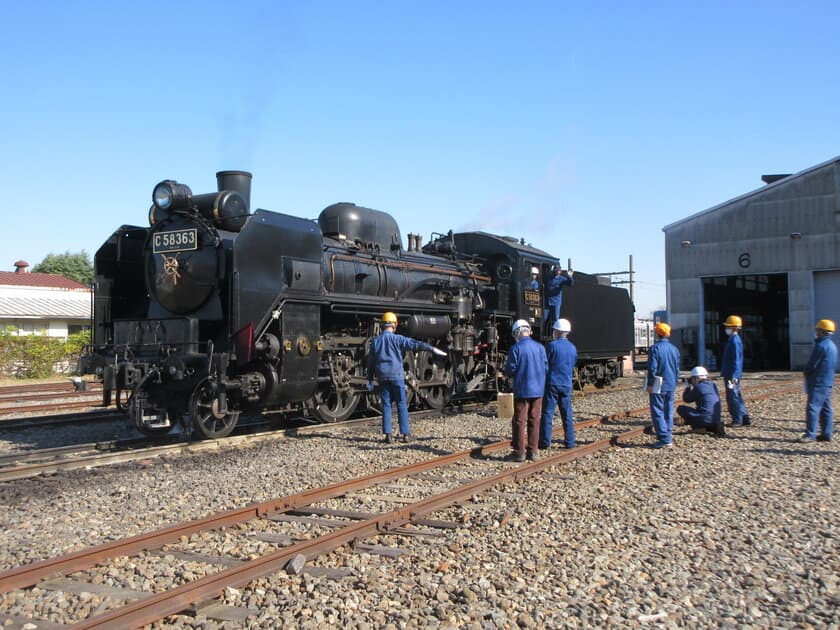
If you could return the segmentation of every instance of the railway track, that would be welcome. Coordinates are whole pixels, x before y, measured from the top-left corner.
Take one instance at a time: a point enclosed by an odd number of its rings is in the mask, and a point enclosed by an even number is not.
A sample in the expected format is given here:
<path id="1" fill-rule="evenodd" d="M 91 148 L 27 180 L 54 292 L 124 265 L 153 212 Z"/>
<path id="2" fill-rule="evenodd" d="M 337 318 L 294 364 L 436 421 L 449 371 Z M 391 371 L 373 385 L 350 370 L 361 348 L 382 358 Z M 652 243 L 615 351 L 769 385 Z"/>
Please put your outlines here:
<path id="1" fill-rule="evenodd" d="M 439 537 L 446 530 L 463 526 L 463 521 L 434 514 L 468 499 L 472 505 L 479 501 L 482 494 L 572 460 L 616 446 L 639 436 L 645 425 L 640 422 L 628 429 L 608 422 L 647 418 L 647 406 L 577 423 L 579 429 L 604 424 L 611 435 L 569 450 L 557 450 L 537 461 L 515 466 L 500 456 L 511 444 L 504 440 L 288 496 L 284 496 L 28 565 L 0 574 L 0 593 L 36 587 L 42 593 L 61 591 L 62 599 L 93 592 L 107 598 L 90 617 L 63 620 L 79 628 L 137 627 L 181 613 L 199 614 L 212 619 L 246 619 L 253 611 L 210 600 L 224 594 L 228 588 L 239 588 L 262 576 L 284 570 L 288 573 L 331 571 L 311 564 L 325 553 L 364 553 L 392 557 L 402 554 L 395 537 L 415 536 L 421 539 Z M 127 565 L 156 563 L 163 575 L 171 575 L 172 565 L 188 562 L 197 579 L 173 588 L 142 592 L 129 588 L 130 577 L 119 577 Z M 777 396 L 792 390 L 790 382 L 753 387 L 750 401 Z M 332 424 L 299 427 L 293 432 L 335 431 L 347 425 Z M 39 628 L 42 620 L 0 616 L 0 624 L 35 623 Z M 206 568 L 196 572 L 196 563 Z"/>
<path id="2" fill-rule="evenodd" d="M 76 628 L 123 628 L 138 627 L 194 607 L 231 589 L 243 586 L 257 578 L 284 569 L 291 574 L 304 571 L 314 558 L 341 549 L 342 554 L 363 552 L 384 555 L 399 555 L 401 549 L 388 545 L 369 544 L 369 540 L 393 535 L 435 537 L 443 530 L 460 527 L 460 522 L 432 518 L 434 513 L 465 499 L 472 499 L 500 485 L 516 481 L 564 463 L 604 450 L 642 433 L 642 425 L 569 451 L 558 451 L 535 462 L 519 465 L 504 461 L 500 454 L 511 446 L 507 439 L 400 467 L 217 514 L 19 568 L 0 574 L 0 593 L 37 586 L 40 590 L 60 589 L 68 593 L 101 592 L 96 575 L 106 571 L 111 578 L 118 572 L 110 561 L 121 556 L 138 556 L 137 562 L 159 562 L 162 566 L 181 561 L 202 562 L 208 565 L 208 575 L 161 593 L 140 593 L 116 587 L 108 589 L 114 608 L 91 618 L 71 620 Z M 207 550 L 208 533 L 223 530 L 226 537 L 235 536 L 246 555 L 221 554 L 210 544 Z M 308 536 L 298 533 L 300 524 L 316 532 Z M 225 610 L 216 613 L 230 619 L 237 611 Z M 600 418 L 581 423 L 581 427 L 602 423 Z M 3 623 L 21 623 L 21 618 L 6 618 Z M 202 614 L 212 616 L 205 605 Z M 256 558 L 253 549 L 262 549 Z"/>
<path id="3" fill-rule="evenodd" d="M 50 475 L 72 470 L 85 469 L 185 453 L 198 453 L 257 443 L 266 440 L 279 440 L 294 436 L 318 434 L 329 434 L 351 427 L 379 422 L 379 416 L 370 416 L 337 423 L 320 424 L 306 424 L 284 429 L 259 430 L 263 426 L 277 421 L 273 421 L 243 426 L 237 433 L 229 437 L 215 440 L 190 441 L 177 434 L 161 438 L 142 438 L 103 441 L 29 451 L 0 457 L 0 483 L 42 475 Z M 477 403 L 439 410 L 425 410 L 412 412 L 410 416 L 414 420 L 431 417 L 443 417 L 453 414 L 487 410 L 489 405 Z M 604 415 L 576 424 L 581 428 L 622 417 L 647 414 L 648 408 L 642 407 L 617 414 Z M 771 383 L 753 386 L 751 400 L 756 400 L 789 390 L 788 386 Z M 596 390 L 607 394 L 616 390 Z M 761 397 L 756 396 L 756 392 L 766 392 Z M 623 389 L 635 389 L 631 386 Z"/>

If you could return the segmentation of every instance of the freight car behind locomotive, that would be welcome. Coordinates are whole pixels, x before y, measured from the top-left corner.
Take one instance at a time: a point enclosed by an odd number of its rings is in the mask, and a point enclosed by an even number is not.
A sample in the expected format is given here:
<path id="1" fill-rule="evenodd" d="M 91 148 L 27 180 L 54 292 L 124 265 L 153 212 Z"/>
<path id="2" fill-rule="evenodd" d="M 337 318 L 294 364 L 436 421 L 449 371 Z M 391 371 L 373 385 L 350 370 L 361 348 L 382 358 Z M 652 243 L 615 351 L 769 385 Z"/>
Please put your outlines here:
<path id="1" fill-rule="evenodd" d="M 405 367 L 409 398 L 414 406 L 442 408 L 453 396 L 491 398 L 503 385 L 498 376 L 511 343 L 510 322 L 524 317 L 540 328 L 542 305 L 540 291 L 531 291 L 527 273 L 534 264 L 547 270 L 558 263 L 554 257 L 514 239 L 477 232 L 435 234 L 421 250 L 419 237 L 410 236 L 406 250 L 398 225 L 389 214 L 348 203 L 332 204 L 315 221 L 265 210 L 249 211 L 251 174 L 239 171 L 217 172 L 218 192 L 194 195 L 189 187 L 169 179 L 155 186 L 148 227 L 122 226 L 96 253 L 93 341 L 81 362 L 85 371 L 102 377 L 106 403 L 115 398 L 138 428 L 149 434 L 165 433 L 177 424 L 201 437 L 220 437 L 231 433 L 243 411 L 287 410 L 337 422 L 365 406 L 375 408 L 379 401 L 365 389 L 367 352 L 383 311 L 398 312 L 401 332 L 426 340 L 448 353 L 442 360 L 427 352 L 407 353 Z M 632 308 L 626 293 L 579 274 L 577 286 L 567 294 L 563 314 L 575 322 L 574 340 L 580 349 L 582 381 L 603 386 L 620 375 L 620 357 L 632 347 Z"/>

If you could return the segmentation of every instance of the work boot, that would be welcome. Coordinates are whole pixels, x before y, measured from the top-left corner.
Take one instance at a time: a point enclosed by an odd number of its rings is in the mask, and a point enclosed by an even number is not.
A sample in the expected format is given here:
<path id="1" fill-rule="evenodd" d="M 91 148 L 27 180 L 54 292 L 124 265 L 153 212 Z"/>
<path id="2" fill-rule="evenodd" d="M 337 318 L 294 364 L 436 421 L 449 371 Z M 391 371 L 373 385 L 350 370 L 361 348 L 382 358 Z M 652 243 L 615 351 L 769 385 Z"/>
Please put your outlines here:
<path id="1" fill-rule="evenodd" d="M 528 451 L 527 455 L 526 457 L 528 461 L 535 461 L 539 460 L 540 456 L 538 452 L 536 451 Z"/>
<path id="2" fill-rule="evenodd" d="M 714 434 L 718 437 L 725 437 L 725 430 L 723 422 L 720 421 L 715 423 L 714 428 Z"/>
<path id="3" fill-rule="evenodd" d="M 516 452 L 512 452 L 503 458 L 506 461 L 521 462 L 525 462 L 525 454 Z"/>
<path id="4" fill-rule="evenodd" d="M 383 442 L 387 444 L 391 444 L 393 441 L 392 435 L 390 433 L 386 433 Z"/>
<path id="5" fill-rule="evenodd" d="M 816 441 L 823 442 L 830 442 L 832 437 L 824 435 L 820 435 L 816 437 Z"/>
<path id="6" fill-rule="evenodd" d="M 408 434 L 403 434 L 401 437 L 401 441 L 404 443 L 408 443 L 414 440 L 412 435 L 407 433 Z"/>
<path id="7" fill-rule="evenodd" d="M 746 415 L 742 417 L 742 422 L 744 426 L 749 426 L 752 424 L 750 415 Z"/>

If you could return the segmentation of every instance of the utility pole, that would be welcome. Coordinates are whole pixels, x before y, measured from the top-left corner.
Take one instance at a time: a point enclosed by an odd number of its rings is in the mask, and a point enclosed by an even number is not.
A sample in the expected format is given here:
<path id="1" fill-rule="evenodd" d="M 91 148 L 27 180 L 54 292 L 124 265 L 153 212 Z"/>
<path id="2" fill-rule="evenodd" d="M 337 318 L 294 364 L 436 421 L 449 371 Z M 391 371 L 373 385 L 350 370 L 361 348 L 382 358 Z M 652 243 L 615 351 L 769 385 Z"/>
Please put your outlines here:
<path id="1" fill-rule="evenodd" d="M 629 256 L 629 267 L 627 271 L 619 271 L 591 274 L 594 275 L 609 276 L 612 285 L 621 285 L 625 284 L 629 285 L 629 295 L 631 300 L 634 304 L 634 279 L 633 256 L 631 253 Z M 613 280 L 612 276 L 628 276 L 628 280 Z"/>

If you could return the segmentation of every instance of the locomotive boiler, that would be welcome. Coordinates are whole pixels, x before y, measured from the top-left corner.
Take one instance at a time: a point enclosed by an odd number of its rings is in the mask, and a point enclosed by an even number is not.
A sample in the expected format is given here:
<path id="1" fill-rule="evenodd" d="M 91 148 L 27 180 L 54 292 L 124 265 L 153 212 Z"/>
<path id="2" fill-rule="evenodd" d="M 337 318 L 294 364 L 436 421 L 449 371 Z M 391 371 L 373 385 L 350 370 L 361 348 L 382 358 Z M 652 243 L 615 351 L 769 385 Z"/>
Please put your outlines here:
<path id="1" fill-rule="evenodd" d="M 361 407 L 377 407 L 379 398 L 367 392 L 365 368 L 371 339 L 379 333 L 379 318 L 385 310 L 398 313 L 402 333 L 427 341 L 448 353 L 441 359 L 428 352 L 407 353 L 404 364 L 410 405 L 442 409 L 453 396 L 489 399 L 501 388 L 499 373 L 511 343 L 510 322 L 523 318 L 532 321 L 537 332 L 542 316 L 542 296 L 527 283 L 529 269 L 536 264 L 547 272 L 558 260 L 515 239 L 478 232 L 436 234 L 423 246 L 421 236 L 409 234 L 406 248 L 397 222 L 387 213 L 343 202 L 326 207 L 315 221 L 267 210 L 250 211 L 251 174 L 241 171 L 217 172 L 217 192 L 195 195 L 188 186 L 167 179 L 154 187 L 148 227 L 121 226 L 96 253 L 92 343 L 82 358 L 83 371 L 101 377 L 106 405 L 115 399 L 139 430 L 151 434 L 167 433 L 176 424 L 203 438 L 223 437 L 233 430 L 242 411 L 287 410 L 329 421 L 345 420 Z M 575 313 L 581 383 L 609 384 L 621 373 L 621 358 L 633 345 L 632 308 L 626 291 L 599 284 L 594 277 L 576 274 L 577 283 L 565 301 Z M 584 335 L 594 330 L 599 341 L 587 350 Z"/>

